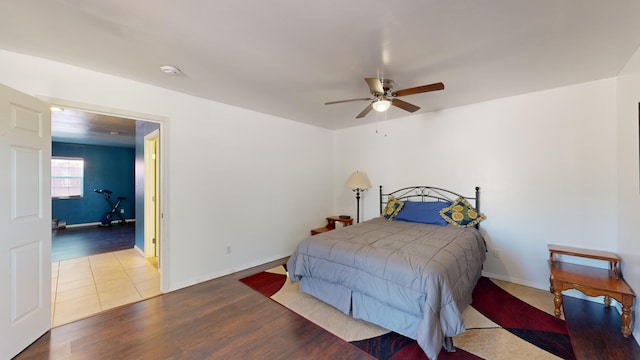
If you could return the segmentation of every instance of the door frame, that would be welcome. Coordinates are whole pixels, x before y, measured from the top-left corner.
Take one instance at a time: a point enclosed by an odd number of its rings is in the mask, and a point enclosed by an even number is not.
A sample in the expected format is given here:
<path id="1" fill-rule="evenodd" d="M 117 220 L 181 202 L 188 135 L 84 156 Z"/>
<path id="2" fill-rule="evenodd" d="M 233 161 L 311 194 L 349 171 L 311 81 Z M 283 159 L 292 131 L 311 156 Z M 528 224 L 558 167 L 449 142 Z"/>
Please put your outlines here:
<path id="1" fill-rule="evenodd" d="M 160 233 L 159 232 L 160 217 L 159 202 L 161 199 L 158 194 L 159 182 L 158 166 L 160 158 L 160 154 L 158 150 L 159 144 L 159 130 L 155 130 L 144 136 L 144 166 L 145 170 L 144 201 L 144 253 L 147 258 L 158 256 L 159 252 Z"/>
<path id="2" fill-rule="evenodd" d="M 160 156 L 158 163 L 159 170 L 158 175 L 158 196 L 162 201 L 158 202 L 159 219 L 158 228 L 159 238 L 162 238 L 162 248 L 159 252 L 158 261 L 163 266 L 159 267 L 160 277 L 160 288 L 163 293 L 167 292 L 171 289 L 170 278 L 170 255 L 169 221 L 164 221 L 169 218 L 170 209 L 168 177 L 170 166 L 168 156 Z M 117 117 L 132 119 L 132 121 L 138 120 L 155 123 L 159 125 L 158 148 L 158 152 L 162 154 L 168 154 L 169 150 L 169 145 L 167 139 L 169 138 L 170 122 L 168 117 L 119 109 L 93 104 L 88 104 L 66 99 L 55 98 L 44 96 L 36 96 L 36 97 L 52 106 L 59 106 L 63 108 L 72 108 L 77 110 L 90 112 Z"/>

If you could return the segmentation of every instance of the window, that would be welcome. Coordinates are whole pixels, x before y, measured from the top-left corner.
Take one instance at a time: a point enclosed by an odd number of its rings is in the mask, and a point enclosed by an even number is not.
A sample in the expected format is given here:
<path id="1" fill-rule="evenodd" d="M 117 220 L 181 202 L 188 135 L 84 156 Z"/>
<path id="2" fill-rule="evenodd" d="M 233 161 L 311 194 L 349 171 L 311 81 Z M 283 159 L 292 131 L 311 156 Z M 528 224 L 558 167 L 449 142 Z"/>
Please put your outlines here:
<path id="1" fill-rule="evenodd" d="M 82 158 L 68 158 L 54 157 L 51 161 L 51 170 L 52 184 L 51 193 L 53 198 L 62 198 L 83 197 L 84 161 Z"/>

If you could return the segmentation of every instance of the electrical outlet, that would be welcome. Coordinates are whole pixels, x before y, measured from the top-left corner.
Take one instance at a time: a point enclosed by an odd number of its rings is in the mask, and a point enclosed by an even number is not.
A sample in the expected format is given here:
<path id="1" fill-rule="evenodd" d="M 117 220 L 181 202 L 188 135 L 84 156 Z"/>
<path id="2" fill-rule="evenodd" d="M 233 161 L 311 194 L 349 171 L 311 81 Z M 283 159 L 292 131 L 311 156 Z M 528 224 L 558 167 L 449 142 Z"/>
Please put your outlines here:
<path id="1" fill-rule="evenodd" d="M 493 254 L 495 258 L 501 258 L 502 255 L 502 251 L 498 249 L 494 249 Z"/>
<path id="2" fill-rule="evenodd" d="M 227 254 L 231 254 L 232 250 L 232 248 L 229 244 L 229 246 L 227 246 L 226 251 Z"/>
<path id="3" fill-rule="evenodd" d="M 126 212 L 124 211 L 126 210 L 122 209 L 119 211 L 123 214 Z"/>

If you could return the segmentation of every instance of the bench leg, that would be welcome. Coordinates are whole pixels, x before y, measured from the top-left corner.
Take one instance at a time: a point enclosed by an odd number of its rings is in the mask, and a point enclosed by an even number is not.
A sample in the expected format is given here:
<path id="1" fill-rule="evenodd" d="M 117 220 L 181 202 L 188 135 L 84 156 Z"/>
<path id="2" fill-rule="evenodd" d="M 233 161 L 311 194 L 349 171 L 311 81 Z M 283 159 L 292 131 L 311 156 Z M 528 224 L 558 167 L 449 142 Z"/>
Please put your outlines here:
<path id="1" fill-rule="evenodd" d="M 554 306 L 555 304 L 554 314 L 556 318 L 559 318 L 561 314 L 562 299 L 562 295 L 560 291 L 554 291 Z"/>

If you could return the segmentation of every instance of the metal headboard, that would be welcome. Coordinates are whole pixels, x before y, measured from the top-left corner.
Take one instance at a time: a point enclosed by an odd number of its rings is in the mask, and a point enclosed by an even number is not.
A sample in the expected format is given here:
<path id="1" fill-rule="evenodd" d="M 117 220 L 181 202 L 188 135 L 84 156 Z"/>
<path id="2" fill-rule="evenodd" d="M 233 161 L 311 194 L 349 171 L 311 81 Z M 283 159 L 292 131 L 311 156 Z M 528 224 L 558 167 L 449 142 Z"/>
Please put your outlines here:
<path id="1" fill-rule="evenodd" d="M 417 186 L 407 187 L 388 193 L 383 193 L 383 186 L 380 184 L 380 212 L 381 214 L 387 202 L 388 197 L 392 196 L 401 201 L 417 201 L 421 202 L 434 201 L 440 201 L 451 202 L 460 197 L 470 201 L 479 213 L 480 211 L 480 187 L 476 186 L 475 189 L 475 196 L 473 197 L 465 196 L 442 188 L 427 186 Z"/>

